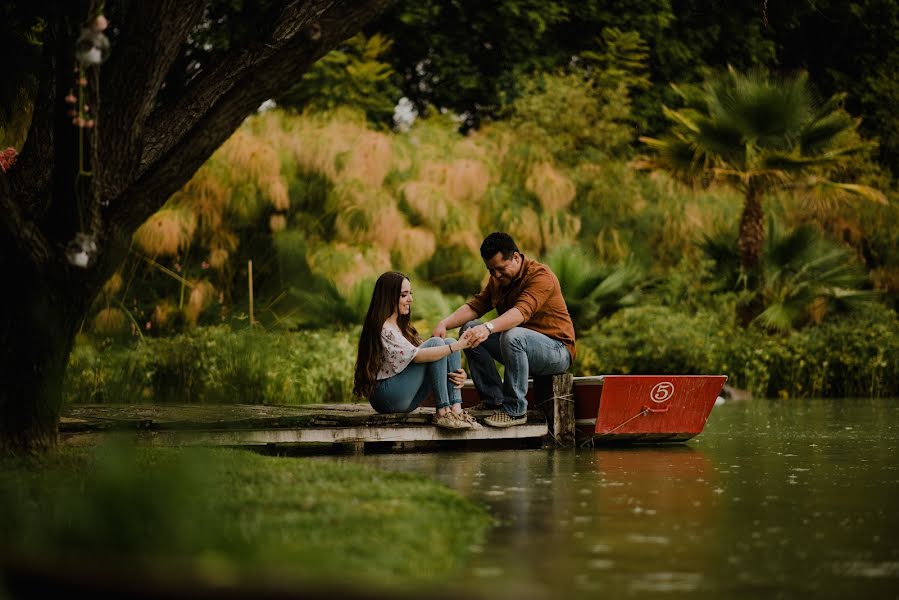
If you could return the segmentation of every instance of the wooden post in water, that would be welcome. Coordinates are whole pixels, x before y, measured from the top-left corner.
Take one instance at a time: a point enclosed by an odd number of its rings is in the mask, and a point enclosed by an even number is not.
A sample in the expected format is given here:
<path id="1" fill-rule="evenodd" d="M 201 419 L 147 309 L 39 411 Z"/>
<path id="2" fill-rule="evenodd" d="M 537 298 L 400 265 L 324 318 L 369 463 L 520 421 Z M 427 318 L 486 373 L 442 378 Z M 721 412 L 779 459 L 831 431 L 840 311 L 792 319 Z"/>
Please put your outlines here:
<path id="1" fill-rule="evenodd" d="M 255 323 L 254 315 L 253 292 L 253 277 L 252 260 L 248 260 L 248 276 L 249 298 L 249 316 L 251 328 Z"/>
<path id="2" fill-rule="evenodd" d="M 537 405 L 546 418 L 549 429 L 558 444 L 564 447 L 574 446 L 575 437 L 575 423 L 573 389 L 573 377 L 569 372 L 555 375 L 539 376 L 534 377 L 534 393 Z"/>

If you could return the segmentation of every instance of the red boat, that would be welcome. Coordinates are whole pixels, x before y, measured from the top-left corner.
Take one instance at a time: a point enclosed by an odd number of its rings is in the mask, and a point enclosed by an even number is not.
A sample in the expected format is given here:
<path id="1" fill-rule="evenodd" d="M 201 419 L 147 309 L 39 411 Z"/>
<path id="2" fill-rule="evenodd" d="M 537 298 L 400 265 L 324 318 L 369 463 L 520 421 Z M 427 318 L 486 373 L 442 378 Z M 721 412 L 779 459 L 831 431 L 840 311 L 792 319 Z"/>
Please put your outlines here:
<path id="1" fill-rule="evenodd" d="M 574 424 L 579 438 L 592 438 L 594 442 L 651 443 L 684 442 L 702 431 L 727 379 L 726 375 L 606 375 L 600 376 L 574 377 L 571 395 L 574 406 Z M 462 391 L 464 407 L 471 407 L 480 401 L 470 379 Z M 537 409 L 532 386 L 527 395 L 529 409 Z"/>
<path id="2" fill-rule="evenodd" d="M 590 436 L 597 442 L 684 442 L 702 431 L 727 379 L 725 375 L 608 375 L 593 377 L 575 377 L 573 383 L 575 423 L 579 433 Z"/>

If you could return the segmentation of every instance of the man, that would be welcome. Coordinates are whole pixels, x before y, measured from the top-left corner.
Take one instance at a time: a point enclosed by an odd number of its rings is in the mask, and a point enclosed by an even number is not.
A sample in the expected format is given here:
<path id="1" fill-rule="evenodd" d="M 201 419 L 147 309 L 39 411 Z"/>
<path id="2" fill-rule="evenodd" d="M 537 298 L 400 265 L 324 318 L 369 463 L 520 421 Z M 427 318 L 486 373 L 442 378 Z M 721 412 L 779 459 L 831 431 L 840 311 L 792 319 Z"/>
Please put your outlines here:
<path id="1" fill-rule="evenodd" d="M 479 250 L 491 277 L 478 295 L 437 324 L 433 336 L 445 337 L 447 329 L 462 326 L 461 334 L 473 337 L 470 348 L 465 350 L 474 383 L 481 399 L 481 408 L 495 410 L 484 422 L 492 427 L 509 427 L 526 423 L 527 406 L 526 396 L 529 375 L 546 375 L 564 372 L 570 367 L 575 356 L 575 337 L 574 328 L 556 276 L 547 266 L 525 257 L 507 233 L 495 232 L 486 237 Z M 497 309 L 498 317 L 484 324 L 478 319 L 493 308 Z M 505 380 L 501 382 L 494 359 L 505 365 Z"/>

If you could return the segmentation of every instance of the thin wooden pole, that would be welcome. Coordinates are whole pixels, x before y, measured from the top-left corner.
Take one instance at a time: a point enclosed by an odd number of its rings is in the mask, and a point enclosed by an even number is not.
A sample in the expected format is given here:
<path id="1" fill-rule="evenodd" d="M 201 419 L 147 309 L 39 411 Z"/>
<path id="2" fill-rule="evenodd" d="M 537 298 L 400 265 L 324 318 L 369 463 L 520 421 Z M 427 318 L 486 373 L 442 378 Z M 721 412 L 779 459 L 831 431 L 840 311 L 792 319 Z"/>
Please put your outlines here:
<path id="1" fill-rule="evenodd" d="M 253 271 L 252 260 L 248 260 L 248 276 L 249 298 L 249 312 L 250 324 L 251 326 L 255 325 L 254 312 L 253 284 Z"/>

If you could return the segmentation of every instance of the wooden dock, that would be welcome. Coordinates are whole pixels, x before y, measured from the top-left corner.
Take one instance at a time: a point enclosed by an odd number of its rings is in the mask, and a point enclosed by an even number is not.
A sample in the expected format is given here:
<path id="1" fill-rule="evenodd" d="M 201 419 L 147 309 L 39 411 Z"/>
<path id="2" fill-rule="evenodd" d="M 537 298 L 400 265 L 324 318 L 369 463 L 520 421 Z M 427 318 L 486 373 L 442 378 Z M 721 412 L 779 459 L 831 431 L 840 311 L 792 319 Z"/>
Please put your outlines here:
<path id="1" fill-rule="evenodd" d="M 292 406 L 225 405 L 81 405 L 66 407 L 59 423 L 60 443 L 74 446 L 95 445 L 115 435 L 127 438 L 138 444 L 161 446 L 202 445 L 207 446 L 325 445 L 346 447 L 359 452 L 371 443 L 397 447 L 434 442 L 482 442 L 508 440 L 541 440 L 549 435 L 546 418 L 539 411 L 529 411 L 526 425 L 502 429 L 485 426 L 481 429 L 454 431 L 436 427 L 432 423 L 434 408 L 423 407 L 407 414 L 378 414 L 367 404 L 328 404 Z M 490 411 L 471 411 L 479 420 L 489 415 Z"/>

